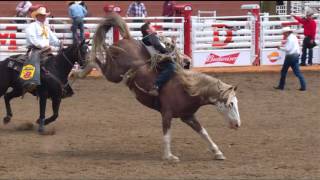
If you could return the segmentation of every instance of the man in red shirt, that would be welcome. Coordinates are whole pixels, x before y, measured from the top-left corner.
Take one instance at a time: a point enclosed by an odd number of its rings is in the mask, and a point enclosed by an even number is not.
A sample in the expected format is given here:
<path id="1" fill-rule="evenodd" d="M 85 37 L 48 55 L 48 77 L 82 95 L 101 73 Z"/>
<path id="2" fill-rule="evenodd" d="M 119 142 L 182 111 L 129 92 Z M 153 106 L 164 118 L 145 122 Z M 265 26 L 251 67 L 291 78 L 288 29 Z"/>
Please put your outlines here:
<path id="1" fill-rule="evenodd" d="M 304 26 L 304 35 L 305 37 L 303 41 L 302 55 L 301 58 L 301 66 L 305 66 L 306 64 L 306 58 L 307 48 L 308 50 L 308 64 L 311 65 L 313 64 L 312 60 L 313 56 L 313 49 L 312 49 L 315 45 L 316 28 L 316 24 L 315 20 L 312 19 L 313 12 L 310 8 L 306 10 L 306 18 L 302 18 L 292 15 L 298 22 Z"/>
<path id="2" fill-rule="evenodd" d="M 173 17 L 174 15 L 174 7 L 176 3 L 174 2 L 176 1 L 164 1 L 163 7 L 162 16 L 167 17 Z M 170 22 L 168 23 L 172 22 L 174 21 L 172 19 L 164 19 L 165 24 L 166 22 Z M 168 30 L 170 28 L 164 28 L 164 30 Z"/>

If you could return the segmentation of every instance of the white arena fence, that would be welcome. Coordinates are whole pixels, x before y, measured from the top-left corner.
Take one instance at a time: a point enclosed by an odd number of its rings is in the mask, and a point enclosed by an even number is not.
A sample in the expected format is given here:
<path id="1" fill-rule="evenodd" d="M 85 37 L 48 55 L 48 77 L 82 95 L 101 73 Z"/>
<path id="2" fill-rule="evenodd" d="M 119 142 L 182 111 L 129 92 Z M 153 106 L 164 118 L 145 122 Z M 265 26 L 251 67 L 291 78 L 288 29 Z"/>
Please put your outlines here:
<path id="1" fill-rule="evenodd" d="M 190 46 L 190 54 L 193 58 L 192 67 L 242 66 L 248 66 L 252 64 L 256 57 L 259 57 L 261 65 L 275 65 L 283 63 L 284 55 L 281 51 L 274 48 L 284 43 L 281 29 L 286 26 L 290 26 L 298 36 L 302 45 L 303 35 L 303 27 L 297 23 L 294 19 L 289 16 L 269 16 L 263 13 L 260 17 L 260 31 L 255 29 L 257 21 L 249 12 L 247 16 L 219 16 L 209 17 L 191 16 L 191 28 L 187 30 L 185 25 L 186 19 L 183 17 L 166 17 L 124 18 L 128 24 L 131 33 L 133 37 L 140 40 L 142 35 L 139 29 L 144 22 L 150 21 L 160 34 L 167 37 L 176 37 L 178 46 L 182 51 L 186 52 L 186 46 Z M 30 18 L 4 17 L 0 17 L 0 61 L 11 55 L 25 53 L 26 51 L 25 29 L 28 24 L 16 24 L 13 20 L 27 20 L 29 24 L 33 20 Z M 62 18 L 48 18 L 51 29 L 55 32 L 59 39 L 63 41 L 65 45 L 72 44 L 71 22 L 70 18 L 60 17 Z M 85 38 L 91 40 L 98 24 L 103 18 L 89 17 L 85 19 Z M 116 31 L 110 30 L 107 35 L 106 43 L 111 44 L 116 41 Z M 314 64 L 320 64 L 320 49 L 317 45 L 314 49 Z M 317 13 L 315 16 L 318 28 L 320 24 L 320 17 Z M 320 43 L 319 29 L 317 30 L 316 43 Z M 189 42 L 186 36 L 190 32 L 191 41 Z M 258 45 L 260 52 L 256 53 Z M 135 21 L 140 20 L 140 22 Z"/>
<path id="2" fill-rule="evenodd" d="M 0 17 L 0 61 L 11 55 L 25 53 L 27 49 L 26 48 L 26 38 L 25 29 L 28 25 L 28 23 L 32 22 L 32 18 L 3 17 Z M 183 52 L 184 48 L 184 25 L 183 27 L 184 19 L 181 17 L 157 17 L 135 18 L 131 18 L 127 17 L 129 18 L 124 18 L 128 25 L 131 34 L 135 39 L 142 40 L 142 35 L 139 29 L 143 24 L 145 22 L 150 21 L 153 26 L 157 29 L 159 34 L 168 37 L 176 37 L 177 41 L 177 45 Z M 72 36 L 71 27 L 72 23 L 70 18 L 60 17 L 62 18 L 48 18 L 51 30 L 53 30 L 57 36 L 66 46 L 72 43 Z M 84 19 L 85 23 L 84 25 L 85 29 L 85 38 L 90 40 L 90 44 L 89 48 L 91 48 L 91 41 L 93 37 L 95 30 L 102 18 L 89 17 Z M 114 41 L 114 33 L 112 28 L 106 35 L 106 43 L 111 45 Z M 26 20 L 29 22 L 25 24 L 18 24 L 14 22 L 16 20 Z M 132 23 L 132 20 L 142 20 L 142 23 Z M 169 20 L 169 22 L 162 22 L 165 20 Z M 54 48 L 55 52 L 58 50 Z"/>
<path id="3" fill-rule="evenodd" d="M 270 16 L 266 13 L 260 16 L 261 23 L 260 46 L 261 50 L 261 54 L 260 61 L 261 65 L 278 65 L 283 64 L 285 55 L 283 51 L 278 50 L 276 47 L 284 44 L 286 42 L 283 40 L 282 29 L 284 27 L 289 27 L 294 30 L 294 34 L 298 36 L 297 37 L 302 51 L 302 46 L 304 37 L 303 32 L 303 26 L 300 24 L 293 18 L 289 15 L 276 15 Z M 316 36 L 316 40 L 317 46 L 313 48 L 313 60 L 314 64 L 320 64 L 320 47 L 319 49 L 320 38 L 319 34 L 320 18 L 319 14 L 314 15 L 317 25 Z"/>
<path id="4" fill-rule="evenodd" d="M 204 17 L 194 16 L 192 19 L 192 47 L 193 67 L 204 67 L 227 66 L 251 66 L 255 57 L 255 50 L 253 45 L 254 39 L 254 20 L 252 16 L 234 16 L 218 17 L 220 16 L 212 17 Z"/>

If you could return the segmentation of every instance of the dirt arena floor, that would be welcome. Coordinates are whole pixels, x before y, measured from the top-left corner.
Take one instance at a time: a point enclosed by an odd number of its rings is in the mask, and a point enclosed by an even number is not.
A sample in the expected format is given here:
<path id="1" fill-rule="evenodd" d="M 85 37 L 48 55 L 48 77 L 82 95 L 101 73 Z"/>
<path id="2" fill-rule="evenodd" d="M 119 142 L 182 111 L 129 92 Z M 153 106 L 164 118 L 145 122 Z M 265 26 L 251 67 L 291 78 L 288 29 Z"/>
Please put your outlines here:
<path id="1" fill-rule="evenodd" d="M 162 161 L 162 136 L 160 116 L 157 112 L 148 109 L 140 104 L 134 99 L 134 95 L 122 84 L 112 84 L 102 78 L 90 78 L 78 81 L 74 84 L 75 96 L 62 101 L 61 111 L 59 119 L 47 128 L 56 130 L 56 134 L 49 136 L 40 136 L 35 131 L 19 131 L 14 128 L 25 122 L 34 122 L 38 116 L 38 104 L 35 97 L 27 95 L 24 100 L 18 99 L 13 101 L 14 116 L 11 124 L 5 126 L 0 124 L 0 179 L 72 179 L 76 180 L 103 179 L 159 179 L 174 180 L 205 179 L 320 179 L 320 72 L 304 72 L 308 87 L 308 91 L 302 92 L 296 90 L 299 86 L 297 80 L 290 71 L 287 80 L 287 85 L 285 91 L 277 91 L 272 88 L 279 81 L 279 73 L 223 73 L 213 75 L 230 84 L 239 84 L 238 95 L 242 127 L 236 131 L 227 128 L 227 124 L 213 106 L 204 106 L 197 114 L 200 121 L 223 152 L 227 159 L 223 161 L 216 161 L 208 150 L 206 145 L 197 134 L 179 120 L 173 121 L 172 144 L 173 153 L 180 157 L 181 163 L 171 163 Z M 4 104 L 0 103 L 1 118 L 4 114 Z M 50 103 L 47 108 L 52 109 Z"/>

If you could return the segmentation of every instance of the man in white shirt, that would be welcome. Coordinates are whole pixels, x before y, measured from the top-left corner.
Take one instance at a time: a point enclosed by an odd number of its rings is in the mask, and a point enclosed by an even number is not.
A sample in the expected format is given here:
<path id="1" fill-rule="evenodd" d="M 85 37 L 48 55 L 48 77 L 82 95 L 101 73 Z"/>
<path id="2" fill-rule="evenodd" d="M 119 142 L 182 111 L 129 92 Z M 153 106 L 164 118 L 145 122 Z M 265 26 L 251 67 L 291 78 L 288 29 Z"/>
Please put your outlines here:
<path id="1" fill-rule="evenodd" d="M 32 12 L 31 16 L 36 19 L 35 22 L 31 23 L 26 29 L 26 33 L 27 45 L 32 45 L 40 49 L 47 47 L 49 48 L 51 46 L 49 45 L 58 46 L 60 45 L 60 41 L 52 31 L 46 22 L 46 17 L 51 13 L 47 13 L 45 7 L 39 7 L 38 9 Z"/>
<path id="2" fill-rule="evenodd" d="M 277 47 L 281 50 L 285 51 L 286 55 L 285 54 L 285 59 L 281 72 L 281 76 L 279 84 L 277 87 L 274 87 L 275 89 L 282 90 L 284 89 L 287 72 L 289 68 L 290 67 L 291 67 L 295 75 L 296 75 L 300 82 L 300 91 L 305 91 L 306 89 L 306 83 L 303 76 L 300 71 L 299 64 L 300 49 L 297 37 L 293 34 L 293 29 L 292 31 L 289 27 L 285 27 L 284 29 L 283 27 L 283 33 L 284 37 L 287 41 L 284 46 L 285 47 Z"/>
<path id="3" fill-rule="evenodd" d="M 32 18 L 36 21 L 32 23 L 26 28 L 26 41 L 28 46 L 31 51 L 28 59 L 25 63 L 23 68 L 21 72 L 20 78 L 24 80 L 24 89 L 30 92 L 34 91 L 37 86 L 40 85 L 40 51 L 38 50 L 45 49 L 50 52 L 51 48 L 50 45 L 56 46 L 60 46 L 61 44 L 58 38 L 55 36 L 46 22 L 46 18 L 50 13 L 46 12 L 46 8 L 41 6 L 34 10 L 31 14 Z"/>

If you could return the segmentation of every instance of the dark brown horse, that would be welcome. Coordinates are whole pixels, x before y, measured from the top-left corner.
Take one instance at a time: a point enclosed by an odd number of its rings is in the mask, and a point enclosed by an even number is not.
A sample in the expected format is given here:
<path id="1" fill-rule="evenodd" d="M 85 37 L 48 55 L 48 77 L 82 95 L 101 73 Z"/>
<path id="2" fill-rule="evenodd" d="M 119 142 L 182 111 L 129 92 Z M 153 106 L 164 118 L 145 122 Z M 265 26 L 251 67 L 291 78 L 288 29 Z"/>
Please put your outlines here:
<path id="1" fill-rule="evenodd" d="M 184 70 L 178 66 L 176 73 L 172 78 L 160 91 L 160 97 L 149 96 L 146 92 L 151 88 L 157 74 L 156 71 L 152 70 L 149 62 L 150 56 L 144 46 L 138 41 L 131 37 L 125 22 L 121 17 L 115 14 L 110 14 L 98 27 L 94 37 L 93 46 L 91 53 L 91 62 L 81 71 L 76 71 L 72 73 L 72 77 L 84 78 L 92 69 L 97 64 L 104 76 L 110 81 L 116 83 L 125 80 L 127 85 L 135 94 L 138 101 L 144 105 L 161 113 L 162 119 L 164 147 L 164 159 L 174 161 L 179 161 L 179 158 L 172 154 L 170 144 L 171 139 L 170 130 L 172 118 L 179 118 L 197 132 L 209 145 L 210 150 L 214 153 L 214 158 L 220 160 L 226 159 L 223 154 L 212 140 L 205 129 L 196 118 L 195 114 L 200 107 L 208 104 L 217 105 L 217 110 L 224 115 L 231 128 L 236 129 L 240 126 L 240 116 L 238 110 L 237 99 L 235 95 L 236 88 L 210 76 L 200 73 Z M 109 31 L 111 27 L 119 28 L 121 34 L 123 39 L 109 47 L 105 43 L 105 34 Z"/>
<path id="2" fill-rule="evenodd" d="M 39 123 L 39 131 L 40 133 L 44 132 L 44 126 L 54 121 L 58 118 L 59 112 L 60 103 L 63 96 L 63 90 L 68 84 L 68 76 L 76 61 L 81 65 L 82 65 L 88 50 L 88 43 L 83 42 L 80 44 L 73 44 L 64 49 L 61 49 L 56 56 L 52 56 L 42 65 L 41 80 L 41 85 L 37 87 L 37 91 L 32 94 L 39 96 L 40 115 L 37 123 Z M 8 64 L 15 62 L 17 57 L 22 55 L 16 55 L 8 58 L 1 62 L 0 63 L 0 98 L 3 94 L 6 107 L 6 115 L 3 119 L 4 125 L 10 122 L 13 115 L 11 108 L 10 102 L 12 99 L 23 95 L 22 81 L 19 77 L 19 72 L 13 69 L 8 67 Z M 45 120 L 46 102 L 49 97 L 52 101 L 53 115 Z M 6 92 L 10 86 L 13 89 L 9 92 Z"/>

